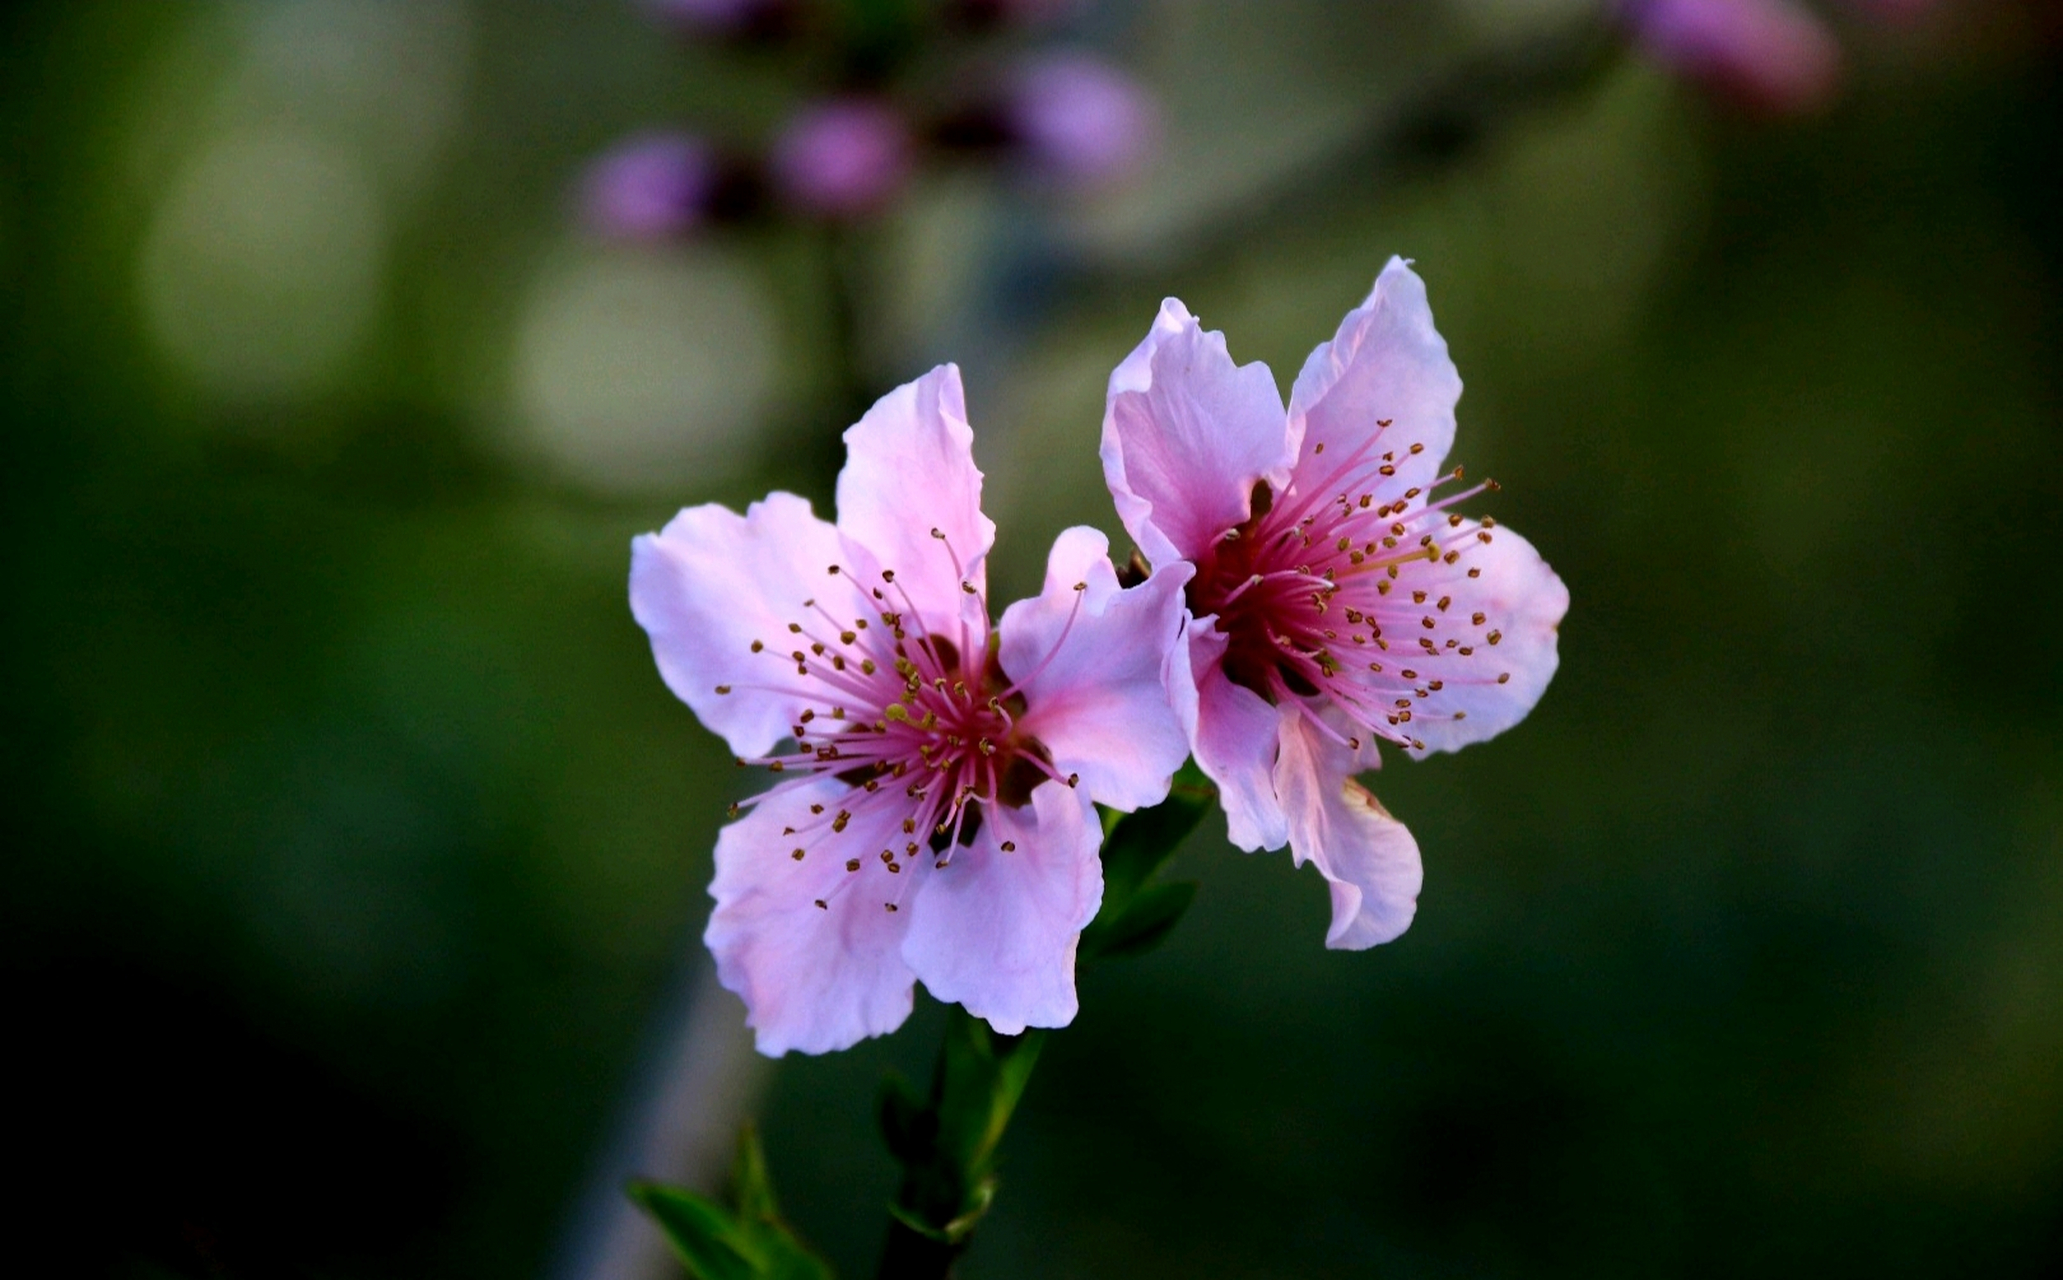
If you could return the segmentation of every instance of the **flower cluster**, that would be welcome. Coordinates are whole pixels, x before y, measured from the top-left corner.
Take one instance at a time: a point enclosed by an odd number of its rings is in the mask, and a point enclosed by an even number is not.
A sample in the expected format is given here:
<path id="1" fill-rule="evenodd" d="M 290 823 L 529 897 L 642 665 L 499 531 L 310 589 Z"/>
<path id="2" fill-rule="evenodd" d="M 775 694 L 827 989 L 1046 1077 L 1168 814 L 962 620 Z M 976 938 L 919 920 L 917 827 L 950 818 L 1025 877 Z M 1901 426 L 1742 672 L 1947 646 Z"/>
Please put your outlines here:
<path id="1" fill-rule="evenodd" d="M 1248 850 L 1283 847 L 1321 870 L 1333 895 L 1329 947 L 1362 948 L 1393 939 L 1410 924 L 1421 880 L 1417 845 L 1356 780 L 1385 742 L 1413 757 L 1481 742 L 1520 721 L 1554 674 L 1565 587 L 1523 538 L 1455 508 L 1486 489 L 1445 468 L 1461 386 L 1414 272 L 1393 259 L 1369 297 L 1308 360 L 1285 407 L 1264 365 L 1235 366 L 1223 342 L 1173 300 L 1111 378 L 1101 456 L 1121 521 L 1151 566 L 1143 581 L 1123 587 L 1099 532 L 1071 528 L 1052 547 L 1042 593 L 991 618 L 984 566 L 992 544 L 957 370 L 947 365 L 885 396 L 849 432 L 834 524 L 779 492 L 740 515 L 714 505 L 691 508 L 633 546 L 630 599 L 668 685 L 748 765 L 779 775 L 775 785 L 738 805 L 718 840 L 709 943 L 723 984 L 744 997 L 762 1052 L 826 1052 L 896 1028 L 910 1012 L 915 981 L 1008 1034 L 1073 1019 L 1075 945 L 1101 902 L 1099 805 L 1125 811 L 1161 802 L 1187 755 L 1219 786 L 1232 842 Z"/>
<path id="2" fill-rule="evenodd" d="M 1120 66 L 1076 48 L 1016 51 L 1017 38 L 1055 24 L 1075 7 L 1069 0 L 963 0 L 929 12 L 929 26 L 859 26 L 840 7 L 801 0 L 647 0 L 656 21 L 697 40 L 788 50 L 799 64 L 830 69 L 817 90 L 791 108 L 769 136 L 741 144 L 721 144 L 697 131 L 657 131 L 629 138 L 590 164 L 582 187 L 582 215 L 590 229 L 611 239 L 671 239 L 717 224 L 777 212 L 839 222 L 864 218 L 888 208 L 926 161 L 973 158 L 993 163 L 1035 186 L 1077 191 L 1099 188 L 1133 174 L 1149 155 L 1157 131 L 1154 98 Z M 925 77 L 901 74 L 905 66 L 942 70 Z M 949 52 L 943 57 L 918 55 L 933 44 Z"/>

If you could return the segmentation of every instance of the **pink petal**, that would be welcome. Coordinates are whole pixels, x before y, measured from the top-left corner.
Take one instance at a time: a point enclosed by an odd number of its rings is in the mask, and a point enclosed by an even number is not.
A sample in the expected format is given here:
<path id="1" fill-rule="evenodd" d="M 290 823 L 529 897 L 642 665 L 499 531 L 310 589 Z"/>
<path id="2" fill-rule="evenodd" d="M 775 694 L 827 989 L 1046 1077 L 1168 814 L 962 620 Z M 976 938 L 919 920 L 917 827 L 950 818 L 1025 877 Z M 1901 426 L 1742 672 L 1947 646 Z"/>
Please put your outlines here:
<path id="1" fill-rule="evenodd" d="M 961 1004 L 1004 1034 L 1019 1034 L 1028 1026 L 1067 1026 L 1078 1010 L 1073 965 L 1080 931 L 1093 919 L 1101 901 L 1100 824 L 1086 794 L 1050 780 L 1034 789 L 1030 803 L 1023 808 L 985 807 L 982 827 L 971 846 L 957 849 L 949 866 L 930 872 L 917 896 L 902 955 L 935 998 Z"/>
<path id="2" fill-rule="evenodd" d="M 1150 562 L 1157 566 L 1198 556 L 1213 540 L 1248 518 L 1253 484 L 1265 478 L 1280 492 L 1295 452 L 1286 435 L 1280 394 L 1265 364 L 1233 365 L 1221 333 L 1203 331 L 1179 300 L 1168 299 L 1144 341 L 1117 367 L 1110 379 L 1101 450 L 1106 479 L 1125 527 Z"/>
<path id="3" fill-rule="evenodd" d="M 843 548 L 837 529 L 813 515 L 807 500 L 777 491 L 742 516 L 714 504 L 683 510 L 659 533 L 634 538 L 629 590 L 633 615 L 648 633 L 657 665 L 669 688 L 740 756 L 761 756 L 788 733 L 804 700 L 783 690 L 792 685 L 793 666 L 779 657 L 793 648 L 788 623 L 807 623 L 816 616 L 802 603 L 812 596 L 839 601 L 838 616 L 854 615 L 860 608 L 850 584 L 826 576 L 826 566 L 840 559 Z M 762 641 L 769 651 L 753 653 L 754 640 Z M 715 692 L 719 684 L 733 690 L 727 695 Z"/>
<path id="4" fill-rule="evenodd" d="M 812 802 L 832 808 L 853 802 L 854 789 L 831 778 L 818 778 L 766 799 L 747 816 L 724 827 L 718 838 L 711 894 L 717 904 L 703 938 L 716 959 L 720 983 L 744 999 L 760 1052 L 776 1057 L 792 1049 L 811 1054 L 837 1050 L 898 1028 L 912 1009 L 914 976 L 900 952 L 911 915 L 906 905 L 889 912 L 883 902 L 911 888 L 866 858 L 858 872 L 847 872 L 844 862 L 899 838 L 900 811 L 879 805 L 855 818 L 841 838 L 784 835 L 784 828 L 810 829 Z M 807 845 L 806 858 L 794 861 L 791 850 Z"/>
<path id="5" fill-rule="evenodd" d="M 1026 697 L 1025 728 L 1048 748 L 1059 773 L 1079 772 L 1082 788 L 1093 801 L 1127 811 L 1164 800 L 1174 772 L 1189 753 L 1188 739 L 1169 702 L 1165 672 L 1169 654 L 1177 645 L 1184 615 L 1182 589 L 1194 570 L 1180 561 L 1127 591 L 1119 588 L 1104 533 L 1084 526 L 1063 531 L 1051 550 L 1043 594 L 1010 606 L 1000 624 L 1000 661 Z"/>
<path id="6" fill-rule="evenodd" d="M 1194 674 L 1190 681 L 1179 680 L 1179 669 L 1170 676 L 1170 688 L 1178 714 L 1183 719 L 1198 767 L 1218 786 L 1231 843 L 1246 851 L 1280 847 L 1288 838 L 1287 820 L 1274 791 L 1278 713 L 1264 698 L 1226 678 L 1221 668 L 1228 637 L 1214 630 L 1208 620 L 1192 620 L 1187 627 L 1187 665 Z M 1194 696 L 1182 696 L 1185 686 Z"/>
<path id="7" fill-rule="evenodd" d="M 1423 876 L 1418 848 L 1408 829 L 1389 815 L 1370 793 L 1352 779 L 1350 749 L 1326 736 L 1294 706 L 1281 709 L 1280 752 L 1275 781 L 1289 822 L 1291 851 L 1298 866 L 1311 860 L 1329 884 L 1333 915 L 1326 942 L 1328 949 L 1360 950 L 1390 941 L 1403 934 L 1413 919 Z"/>
<path id="8" fill-rule="evenodd" d="M 1401 258 L 1391 258 L 1366 301 L 1344 318 L 1334 338 L 1311 352 L 1292 390 L 1289 413 L 1292 435 L 1299 443 L 1297 474 L 1300 485 L 1318 484 L 1375 435 L 1374 453 L 1395 452 L 1396 490 L 1426 485 L 1439 471 L 1456 433 L 1455 407 L 1461 392 L 1460 379 L 1432 319 L 1423 282 Z M 1418 455 L 1408 452 L 1413 444 L 1424 446 Z"/>
<path id="9" fill-rule="evenodd" d="M 960 375 L 956 365 L 945 364 L 883 396 L 844 436 L 849 456 L 837 482 L 838 529 L 870 553 L 880 569 L 890 570 L 925 619 L 964 617 L 977 599 L 961 589 L 965 580 L 979 591 L 985 588 L 985 557 L 993 543 L 995 527 L 981 512 L 982 473 L 975 467 Z M 934 527 L 946 536 L 931 537 Z"/>
<path id="10" fill-rule="evenodd" d="M 1449 615 L 1464 618 L 1483 613 L 1485 631 L 1499 635 L 1497 644 L 1476 644 L 1470 657 L 1442 661 L 1443 690 L 1424 710 L 1431 712 L 1463 711 L 1466 718 L 1457 721 L 1430 714 L 1414 721 L 1412 733 L 1432 751 L 1451 751 L 1495 736 L 1522 720 L 1542 696 L 1558 665 L 1557 628 L 1570 603 L 1567 588 L 1529 542 L 1500 525 L 1489 543 L 1473 542 L 1455 565 L 1433 564 L 1412 578 L 1411 587 L 1452 599 Z M 1463 534 L 1481 527 L 1466 520 L 1460 527 Z M 1468 578 L 1469 569 L 1481 569 L 1480 578 Z"/>

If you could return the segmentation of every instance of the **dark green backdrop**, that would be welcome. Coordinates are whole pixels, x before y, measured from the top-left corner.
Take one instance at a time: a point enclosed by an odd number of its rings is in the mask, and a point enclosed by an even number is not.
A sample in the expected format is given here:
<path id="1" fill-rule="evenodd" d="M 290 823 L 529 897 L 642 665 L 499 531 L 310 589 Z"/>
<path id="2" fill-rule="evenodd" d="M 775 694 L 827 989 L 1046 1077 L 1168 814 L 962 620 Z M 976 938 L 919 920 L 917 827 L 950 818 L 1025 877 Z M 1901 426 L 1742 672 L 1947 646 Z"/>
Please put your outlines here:
<path id="1" fill-rule="evenodd" d="M 1572 589 L 1560 675 L 1531 720 L 1494 743 L 1374 779 L 1425 849 L 1426 891 L 1412 932 L 1370 954 L 1323 952 L 1324 892 L 1280 855 L 1237 856 L 1212 824 L 1177 860 L 1203 893 L 1163 951 L 1087 978 L 1077 1027 L 1053 1039 L 1005 1154 L 1005 1191 L 967 1266 L 968 1276 L 2048 1275 L 2063 1267 L 2063 392 L 2059 375 L 2063 86 L 2055 59 L 1994 36 L 1865 56 L 1845 101 L 1822 119 L 1743 122 L 1632 65 L 1372 189 L 1275 202 L 1228 253 L 1128 261 L 1120 286 L 1042 293 L 1006 342 L 976 325 L 968 351 L 885 347 L 884 378 L 960 357 L 1002 532 L 999 595 L 1029 588 L 1048 539 L 1074 519 L 1114 525 L 1092 461 L 1101 378 L 1172 292 L 1286 380 L 1393 251 L 1416 255 L 1467 385 L 1458 459 L 1506 481 L 1494 512 L 1541 547 Z M 528 5 L 474 15 L 472 95 L 437 170 L 393 217 L 386 300 L 347 372 L 320 394 L 237 406 L 194 389 L 138 320 L 137 253 L 158 190 L 146 159 L 183 11 L 169 5 L 17 5 L 0 23 L 0 570 L 7 974 L 20 1242 L 92 1274 L 519 1276 L 542 1268 L 706 911 L 707 850 L 733 780 L 719 745 L 664 693 L 623 601 L 627 538 L 694 500 L 741 501 L 778 484 L 826 499 L 828 422 L 805 395 L 748 440 L 725 480 L 606 495 L 496 446 L 446 327 L 508 308 L 522 265 L 563 235 L 566 175 L 618 132 L 729 92 L 703 55 L 674 56 L 623 8 Z M 922 1073 L 939 1022 L 932 1008 L 891 1041 L 780 1066 L 761 1109 L 770 1157 L 801 1230 L 864 1275 L 892 1178 L 867 1119 L 883 1066 Z M 735 249 L 780 282 L 798 255 L 778 238 Z M 1364 42 L 1365 63 L 1395 75 L 1400 55 Z M 786 324 L 807 369 L 808 324 Z"/>

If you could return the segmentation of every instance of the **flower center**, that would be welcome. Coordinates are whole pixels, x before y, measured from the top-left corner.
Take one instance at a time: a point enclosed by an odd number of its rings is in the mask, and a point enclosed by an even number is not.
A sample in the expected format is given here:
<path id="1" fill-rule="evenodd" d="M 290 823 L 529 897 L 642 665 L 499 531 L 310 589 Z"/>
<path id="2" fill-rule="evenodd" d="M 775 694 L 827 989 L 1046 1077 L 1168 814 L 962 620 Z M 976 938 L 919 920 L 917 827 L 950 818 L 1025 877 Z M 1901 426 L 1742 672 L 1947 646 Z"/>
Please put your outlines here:
<path id="1" fill-rule="evenodd" d="M 1228 637 L 1222 668 L 1227 678 L 1275 703 L 1328 703 L 1343 710 L 1352 724 L 1404 746 L 1419 747 L 1408 726 L 1416 715 L 1464 715 L 1438 706 L 1440 692 L 1459 677 L 1480 683 L 1458 663 L 1502 638 L 1481 610 L 1453 610 L 1456 577 L 1479 578 L 1481 567 L 1454 568 L 1472 548 L 1491 541 L 1491 519 L 1472 530 L 1446 508 L 1495 485 L 1492 481 L 1434 502 L 1431 491 L 1462 476 L 1460 468 L 1422 488 L 1402 486 L 1397 463 L 1424 450 L 1416 444 L 1377 453 L 1383 430 L 1327 472 L 1316 464 L 1324 443 L 1309 445 L 1299 473 L 1319 472 L 1315 485 L 1296 480 L 1278 497 L 1264 481 L 1253 487 L 1249 519 L 1223 533 L 1197 560 L 1187 599 L 1195 617 L 1215 616 L 1215 628 Z"/>
<path id="2" fill-rule="evenodd" d="M 983 805 L 1023 806 L 1039 783 L 1051 778 L 1073 787 L 1078 779 L 1055 770 L 1049 750 L 1025 728 L 1026 698 L 1001 667 L 985 600 L 970 582 L 961 586 L 978 604 L 978 619 L 956 619 L 949 635 L 928 630 L 893 570 L 882 570 L 880 586 L 864 585 L 838 565 L 828 573 L 853 585 L 872 616 L 841 618 L 815 598 L 802 602 L 807 617 L 786 623 L 786 643 L 753 640 L 752 649 L 788 669 L 781 681 L 760 686 L 795 698 L 802 707 L 791 727 L 795 750 L 738 764 L 803 775 L 732 807 L 732 812 L 828 774 L 855 790 L 839 808 L 813 804 L 809 823 L 785 828 L 795 861 L 807 858 L 812 841 L 841 836 L 856 822 L 871 836 L 888 835 L 877 862 L 894 875 L 918 857 L 932 856 L 938 869 L 949 866 L 955 847 L 969 843 L 981 824 Z M 853 873 L 875 860 L 853 857 L 844 864 Z"/>

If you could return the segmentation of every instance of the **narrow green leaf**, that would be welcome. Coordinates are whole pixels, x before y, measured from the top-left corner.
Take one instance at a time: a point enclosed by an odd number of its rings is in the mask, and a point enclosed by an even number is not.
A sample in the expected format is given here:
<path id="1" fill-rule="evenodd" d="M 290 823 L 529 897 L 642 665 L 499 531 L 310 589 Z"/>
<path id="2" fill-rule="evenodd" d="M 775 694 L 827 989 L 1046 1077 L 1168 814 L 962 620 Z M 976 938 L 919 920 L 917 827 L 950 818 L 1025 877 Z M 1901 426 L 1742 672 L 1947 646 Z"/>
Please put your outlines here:
<path id="1" fill-rule="evenodd" d="M 778 1220 L 778 1208 L 772 1188 L 763 1150 L 754 1125 L 748 1123 L 741 1129 L 733 1171 L 733 1194 L 736 1199 L 738 1217 L 745 1222 Z"/>
<path id="2" fill-rule="evenodd" d="M 733 1215 L 715 1203 L 684 1189 L 640 1181 L 631 1185 L 630 1193 L 659 1224 L 685 1267 L 696 1280 L 753 1280 L 766 1274 L 764 1255 L 749 1242 Z"/>
<path id="3" fill-rule="evenodd" d="M 975 1227 L 993 1205 L 997 1180 L 991 1175 L 982 1178 L 969 1190 L 966 1210 L 943 1226 L 941 1233 L 946 1243 L 956 1245 L 963 1244 L 972 1233 Z"/>
<path id="4" fill-rule="evenodd" d="M 766 1260 L 758 1274 L 766 1280 L 832 1280 L 835 1274 L 828 1264 L 796 1240 L 781 1223 L 762 1224 L 759 1242 Z"/>
<path id="5" fill-rule="evenodd" d="M 828 1265 L 797 1240 L 779 1216 L 778 1205 L 756 1127 L 748 1124 L 741 1131 L 733 1178 L 733 1192 L 737 1202 L 738 1228 L 743 1239 L 749 1244 L 757 1260 L 756 1275 L 771 1280 L 830 1280 L 832 1273 Z"/>
<path id="6" fill-rule="evenodd" d="M 912 1210 L 892 1202 L 888 1206 L 890 1216 L 918 1235 L 941 1244 L 953 1244 L 942 1227 L 935 1227 L 927 1223 Z"/>
<path id="7" fill-rule="evenodd" d="M 1084 958 L 1141 955 L 1154 949 L 1163 941 L 1192 903 L 1198 886 L 1194 882 L 1183 881 L 1150 885 L 1137 892 L 1122 916 L 1107 922 L 1100 918 L 1082 937 L 1080 952 Z"/>
<path id="8" fill-rule="evenodd" d="M 1032 1074 L 1044 1034 L 1035 1028 L 1017 1036 L 997 1036 L 986 1023 L 955 1006 L 950 1013 L 943 1061 L 944 1079 L 938 1102 L 938 1146 L 942 1155 L 953 1161 L 971 1185 L 985 1175 L 1008 1122 Z"/>
<path id="9" fill-rule="evenodd" d="M 1159 944 L 1187 908 L 1194 896 L 1195 886 L 1151 885 L 1153 877 L 1216 804 L 1217 790 L 1191 760 L 1176 774 L 1168 797 L 1160 804 L 1124 816 L 1105 815 L 1106 838 L 1102 850 L 1104 896 L 1096 917 L 1082 935 L 1078 955 L 1083 962 L 1106 956 L 1141 954 Z"/>

